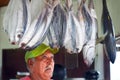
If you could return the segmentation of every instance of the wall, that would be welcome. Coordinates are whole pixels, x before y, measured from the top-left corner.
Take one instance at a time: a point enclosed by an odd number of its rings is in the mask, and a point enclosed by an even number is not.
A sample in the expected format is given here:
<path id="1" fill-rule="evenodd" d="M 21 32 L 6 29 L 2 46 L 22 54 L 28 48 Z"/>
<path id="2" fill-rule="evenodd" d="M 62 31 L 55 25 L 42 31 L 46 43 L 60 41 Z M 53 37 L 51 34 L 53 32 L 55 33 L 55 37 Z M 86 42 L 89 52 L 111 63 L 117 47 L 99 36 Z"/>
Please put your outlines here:
<path id="1" fill-rule="evenodd" d="M 120 11 L 119 6 L 120 0 L 107 0 L 108 7 L 110 14 L 111 17 L 115 28 L 115 31 L 116 35 L 120 34 L 120 29 L 119 25 L 120 27 L 120 21 L 119 23 L 120 16 L 117 14 L 120 14 Z M 2 61 L 2 49 L 13 48 L 17 48 L 17 46 L 10 45 L 9 40 L 8 42 L 8 38 L 6 34 L 3 30 L 2 21 L 3 15 L 6 9 L 6 7 L 1 7 L 0 10 L 0 71 L 1 73 Z M 103 53 L 102 55 L 103 51 L 102 48 L 102 44 L 100 44 L 96 46 L 96 51 L 97 55 L 95 61 L 95 69 L 99 71 L 100 71 L 101 75 L 100 73 L 100 80 L 104 80 L 103 64 Z M 101 20 L 102 6 L 102 0 L 94 0 L 96 13 L 97 13 L 98 21 L 99 29 L 98 27 L 99 32 L 99 36 L 103 35 L 102 34 L 101 31 L 101 22 L 100 24 Z"/>
<path id="2" fill-rule="evenodd" d="M 2 21 L 3 15 L 6 9 L 6 7 L 2 7 L 1 9 L 0 7 L 0 74 L 1 74 L 2 60 L 2 49 L 16 48 L 18 47 L 16 46 L 10 45 L 8 40 L 9 40 L 6 34 L 3 30 Z M 1 76 L 0 75 L 0 80 L 1 80 Z"/>

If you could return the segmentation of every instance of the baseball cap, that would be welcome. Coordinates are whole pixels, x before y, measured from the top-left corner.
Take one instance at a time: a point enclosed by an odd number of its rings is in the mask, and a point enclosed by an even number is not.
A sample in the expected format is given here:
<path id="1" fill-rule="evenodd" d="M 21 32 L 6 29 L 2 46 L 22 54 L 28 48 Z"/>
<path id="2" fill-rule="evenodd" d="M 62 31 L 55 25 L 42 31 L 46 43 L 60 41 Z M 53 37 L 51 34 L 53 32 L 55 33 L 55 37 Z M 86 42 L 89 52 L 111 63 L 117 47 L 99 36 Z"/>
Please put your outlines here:
<path id="1" fill-rule="evenodd" d="M 30 51 L 27 51 L 25 54 L 25 61 L 26 63 L 29 58 L 33 58 L 41 55 L 47 50 L 49 50 L 54 54 L 58 52 L 58 48 L 52 48 L 49 46 L 43 43 L 41 44 L 37 47 L 34 49 Z"/>

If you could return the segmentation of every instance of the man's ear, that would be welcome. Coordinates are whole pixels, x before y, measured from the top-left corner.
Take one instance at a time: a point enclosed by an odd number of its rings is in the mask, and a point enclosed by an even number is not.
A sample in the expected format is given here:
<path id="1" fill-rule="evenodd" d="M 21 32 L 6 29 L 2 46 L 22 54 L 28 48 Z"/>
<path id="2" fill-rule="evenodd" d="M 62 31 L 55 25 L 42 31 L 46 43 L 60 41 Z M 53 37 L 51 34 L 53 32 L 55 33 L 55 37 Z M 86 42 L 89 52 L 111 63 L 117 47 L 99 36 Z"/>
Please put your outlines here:
<path id="1" fill-rule="evenodd" d="M 28 59 L 28 62 L 27 63 L 29 67 L 33 66 L 34 62 L 32 59 Z"/>

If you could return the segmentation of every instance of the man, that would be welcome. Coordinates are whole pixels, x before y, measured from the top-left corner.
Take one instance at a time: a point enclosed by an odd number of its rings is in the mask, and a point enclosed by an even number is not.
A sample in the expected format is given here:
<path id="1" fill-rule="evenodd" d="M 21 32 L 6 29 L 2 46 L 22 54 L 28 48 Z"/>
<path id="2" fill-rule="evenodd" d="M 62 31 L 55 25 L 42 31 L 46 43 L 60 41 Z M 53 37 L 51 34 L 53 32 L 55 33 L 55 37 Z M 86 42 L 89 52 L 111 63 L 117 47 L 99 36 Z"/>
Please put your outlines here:
<path id="1" fill-rule="evenodd" d="M 54 64 L 54 54 L 58 52 L 58 49 L 53 49 L 48 46 L 44 44 L 42 44 L 36 48 L 35 49 L 31 51 L 27 51 L 25 55 L 25 59 L 28 69 L 30 73 L 30 76 L 26 76 L 26 77 L 19 79 L 22 80 L 51 80 L 52 74 L 53 76 Z"/>

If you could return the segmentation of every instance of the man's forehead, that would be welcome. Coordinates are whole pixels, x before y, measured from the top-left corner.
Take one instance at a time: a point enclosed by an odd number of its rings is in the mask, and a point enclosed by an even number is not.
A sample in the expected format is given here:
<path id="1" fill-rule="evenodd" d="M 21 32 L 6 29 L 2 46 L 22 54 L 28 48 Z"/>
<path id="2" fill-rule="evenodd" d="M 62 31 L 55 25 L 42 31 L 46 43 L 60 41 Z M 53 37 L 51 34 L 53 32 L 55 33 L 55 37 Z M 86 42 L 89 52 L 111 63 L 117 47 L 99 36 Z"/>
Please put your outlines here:
<path id="1" fill-rule="evenodd" d="M 39 58 L 45 57 L 43 56 L 49 57 L 53 57 L 55 55 L 53 54 L 52 53 L 50 50 L 48 50 L 44 52 L 45 53 L 41 55 L 36 57 L 36 58 L 40 59 Z"/>

